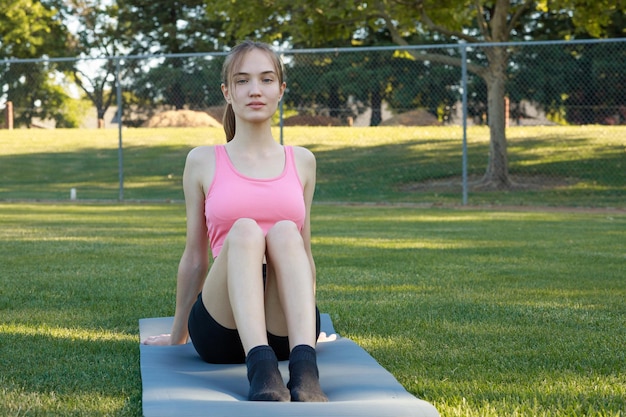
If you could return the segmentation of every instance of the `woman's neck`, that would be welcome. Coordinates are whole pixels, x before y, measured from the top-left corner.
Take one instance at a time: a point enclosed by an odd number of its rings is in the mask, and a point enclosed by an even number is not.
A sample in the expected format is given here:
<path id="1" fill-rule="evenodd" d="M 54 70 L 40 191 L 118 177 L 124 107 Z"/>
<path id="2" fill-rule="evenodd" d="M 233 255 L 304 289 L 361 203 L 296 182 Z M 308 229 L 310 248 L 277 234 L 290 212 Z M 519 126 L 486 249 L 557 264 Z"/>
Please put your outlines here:
<path id="1" fill-rule="evenodd" d="M 274 147 L 277 143 L 273 136 L 271 129 L 271 121 L 256 124 L 250 123 L 237 123 L 234 137 L 231 141 L 233 145 L 242 145 L 250 150 L 254 148 L 261 149 L 270 147 Z"/>

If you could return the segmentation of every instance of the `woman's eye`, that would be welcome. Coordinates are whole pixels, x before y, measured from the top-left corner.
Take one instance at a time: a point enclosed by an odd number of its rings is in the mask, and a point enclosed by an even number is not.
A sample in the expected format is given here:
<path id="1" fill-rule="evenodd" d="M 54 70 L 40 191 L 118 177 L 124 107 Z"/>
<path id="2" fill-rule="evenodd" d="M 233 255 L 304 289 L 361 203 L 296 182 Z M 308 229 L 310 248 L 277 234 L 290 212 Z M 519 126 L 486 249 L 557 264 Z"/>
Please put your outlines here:
<path id="1" fill-rule="evenodd" d="M 235 81 L 237 85 L 238 84 L 244 84 L 248 81 L 245 79 L 239 79 Z"/>
<path id="2" fill-rule="evenodd" d="M 267 78 L 262 81 L 265 83 L 272 83 L 274 80 L 271 78 Z"/>

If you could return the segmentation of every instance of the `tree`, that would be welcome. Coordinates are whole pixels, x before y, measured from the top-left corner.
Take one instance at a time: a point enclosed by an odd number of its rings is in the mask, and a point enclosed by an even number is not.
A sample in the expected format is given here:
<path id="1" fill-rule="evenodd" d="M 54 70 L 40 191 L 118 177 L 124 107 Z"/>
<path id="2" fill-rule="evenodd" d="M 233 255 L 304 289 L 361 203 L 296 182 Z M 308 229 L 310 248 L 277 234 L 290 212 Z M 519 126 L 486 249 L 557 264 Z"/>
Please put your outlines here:
<path id="1" fill-rule="evenodd" d="M 508 85 L 508 93 L 513 102 L 528 98 L 559 120 L 574 124 L 608 124 L 625 123 L 626 111 L 623 98 L 626 97 L 626 51 L 621 43 L 594 43 L 590 44 L 551 45 L 515 48 Z M 566 36 L 574 28 L 573 15 L 549 10 L 535 16 L 532 22 L 534 38 L 540 40 Z M 617 9 L 611 17 L 611 21 L 602 28 L 610 38 L 626 37 L 624 22 L 626 15 Z M 578 38 L 592 38 L 591 34 L 583 32 L 577 35 Z"/>
<path id="2" fill-rule="evenodd" d="M 368 104 L 372 110 L 370 126 L 378 126 L 382 121 L 382 108 L 383 100 L 394 112 L 401 113 L 417 108 L 424 109 L 444 119 L 448 117 L 454 100 L 451 96 L 452 89 L 448 88 L 442 91 L 441 86 L 449 86 L 458 83 L 459 71 L 443 65 L 432 65 L 428 62 L 417 60 L 406 51 L 380 50 L 346 54 L 354 57 L 351 67 L 348 71 L 359 75 L 350 78 L 344 77 L 345 87 L 355 97 Z M 357 39 L 353 39 L 353 43 L 359 46 L 394 46 L 389 31 L 385 28 L 368 27 L 361 30 Z M 421 39 L 416 43 L 433 43 L 432 40 Z"/>
<path id="3" fill-rule="evenodd" d="M 199 110 L 222 104 L 224 100 L 219 87 L 221 80 L 221 67 L 224 60 L 220 57 L 196 57 L 180 58 L 172 57 L 164 60 L 162 65 L 156 65 L 144 72 L 139 70 L 134 77 L 134 93 L 138 101 L 148 107 L 147 114 L 156 107 L 170 105 L 177 109 L 188 108 L 194 110 Z"/>
<path id="4" fill-rule="evenodd" d="M 256 37 L 269 40 L 290 41 L 293 45 L 326 46 L 327 42 L 345 41 L 351 39 L 364 28 L 386 27 L 396 45 L 408 45 L 415 34 L 442 38 L 452 41 L 465 41 L 475 49 L 482 43 L 500 43 L 518 39 L 526 39 L 533 34 L 527 32 L 528 27 L 523 25 L 525 18 L 537 12 L 553 10 L 572 15 L 572 20 L 576 25 L 599 37 L 610 22 L 613 10 L 626 9 L 626 5 L 619 6 L 611 0 L 600 0 L 593 2 L 582 2 L 575 0 L 462 0 L 382 0 L 339 2 L 335 0 L 316 0 L 296 3 L 289 0 L 274 0 L 260 7 L 258 2 L 251 0 L 218 0 L 218 9 L 227 19 L 225 28 L 237 37 Z M 509 174 L 505 125 L 504 100 L 510 51 L 504 46 L 494 45 L 480 49 L 483 56 L 476 55 L 476 60 L 468 63 L 467 69 L 482 78 L 487 86 L 488 121 L 490 130 L 490 147 L 488 164 L 482 183 L 486 187 L 509 188 L 512 184 Z M 422 52 L 414 52 L 415 59 L 448 65 L 461 66 L 460 57 Z M 267 22 L 262 26 L 257 25 L 259 21 Z"/>
<path id="5" fill-rule="evenodd" d="M 65 56 L 67 49 L 68 31 L 59 18 L 58 10 L 51 1 L 7 0 L 0 3 L 0 54 L 0 58 L 18 58 L 27 59 L 32 58 Z M 43 62 L 29 65 L 13 63 L 9 60 L 0 63 L 0 101 L 10 101 L 14 103 L 16 125 L 31 127 L 33 117 L 46 118 L 55 118 L 61 125 L 65 123 L 60 111 L 69 97 L 51 81 L 51 75 L 57 71 L 59 64 L 52 62 Z"/>
<path id="6" fill-rule="evenodd" d="M 286 103 L 302 112 L 310 113 L 313 108 L 315 114 L 320 114 L 343 120 L 356 116 L 364 110 L 369 105 L 372 109 L 370 125 L 375 126 L 380 123 L 382 103 L 390 91 L 387 87 L 392 81 L 391 72 L 393 51 L 382 54 L 377 53 L 359 54 L 299 54 L 290 59 L 287 74 L 287 79 L 289 92 L 286 96 Z M 311 79 L 315 79 L 316 83 L 311 83 Z"/>
<path id="7" fill-rule="evenodd" d="M 150 54 L 164 55 L 222 51 L 229 40 L 222 30 L 222 19 L 206 12 L 206 0 L 171 0 L 155 2 L 140 0 L 118 0 L 119 13 L 117 17 L 119 24 L 119 38 L 130 55 Z M 189 88 L 190 85 L 198 86 L 198 81 L 208 74 L 217 74 L 212 67 L 213 63 L 194 58 L 185 58 L 168 56 L 157 60 L 135 60 L 132 71 L 133 85 L 129 86 L 133 91 L 138 101 L 145 103 L 153 108 L 158 105 L 172 106 L 176 109 L 195 108 L 212 100 L 203 93 L 204 88 Z M 219 89 L 213 88 L 219 95 Z"/>
<path id="8" fill-rule="evenodd" d="M 0 58 L 35 58 L 45 55 L 52 57 L 61 55 L 65 50 L 66 31 L 64 26 L 58 18 L 58 10 L 45 1 L 19 0 L 4 0 L 0 5 L 0 32 L 2 36 L 0 40 Z"/>
<path id="9" fill-rule="evenodd" d="M 64 2 L 60 9 L 66 21 L 73 21 L 77 25 L 70 46 L 70 55 L 82 58 L 75 62 L 65 63 L 64 68 L 65 72 L 71 75 L 72 79 L 82 90 L 96 108 L 98 128 L 104 128 L 104 116 L 116 96 L 117 85 L 115 56 L 119 54 L 121 46 L 117 38 L 117 5 L 99 0 L 72 0 Z M 97 60 L 91 58 L 103 58 Z"/>
<path id="10" fill-rule="evenodd" d="M 203 0 L 168 0 L 156 2 L 141 0 L 117 0 L 117 17 L 120 30 L 118 35 L 130 54 L 172 54 L 202 52 L 208 52 L 219 50 L 220 41 L 223 37 L 220 20 L 211 20 L 205 9 L 207 2 Z"/>
<path id="11" fill-rule="evenodd" d="M 296 55 L 289 60 L 287 72 L 288 93 L 285 98 L 286 103 L 300 112 L 310 114 L 313 109 L 314 114 L 344 119 L 354 115 L 352 111 L 347 104 L 350 98 L 348 93 L 342 88 L 338 72 L 345 68 L 346 61 L 341 62 L 326 55 L 311 54 L 313 55 Z M 309 81 L 313 76 L 317 81 L 316 85 L 312 85 Z"/>
<path id="12" fill-rule="evenodd" d="M 553 10 L 572 15 L 572 21 L 578 26 L 598 36 L 602 35 L 606 26 L 611 22 L 611 12 L 617 9 L 617 5 L 612 1 L 606 0 L 581 4 L 575 0 L 552 1 L 512 0 L 476 0 L 466 1 L 444 0 L 417 0 L 410 2 L 399 0 L 387 2 L 377 1 L 378 17 L 383 19 L 395 42 L 400 45 L 409 44 L 404 33 L 412 28 L 427 30 L 453 40 L 462 40 L 472 45 L 479 45 L 484 42 L 493 43 L 502 43 L 532 35 L 524 24 L 524 19 L 530 17 L 538 11 Z M 487 110 L 490 133 L 490 147 L 488 165 L 481 185 L 500 189 L 511 187 L 512 183 L 509 175 L 505 123 L 506 118 L 504 100 L 510 55 L 510 51 L 504 46 L 494 45 L 480 49 L 487 59 L 482 63 L 470 60 L 467 69 L 482 78 L 487 86 Z M 425 53 L 413 55 L 417 58 L 452 65 L 461 64 L 450 57 Z M 407 6 L 414 6 L 420 15 L 415 16 Z M 397 16 L 408 16 L 404 20 Z"/>
<path id="13" fill-rule="evenodd" d="M 506 118 L 504 101 L 509 55 L 507 48 L 502 46 L 491 46 L 482 50 L 486 57 L 486 65 L 468 64 L 468 70 L 478 75 L 485 81 L 487 88 L 487 110 L 490 133 L 490 141 L 489 160 L 486 172 L 483 178 L 483 185 L 498 188 L 509 188 L 512 184 L 509 176 L 507 146 L 505 130 L 505 124 Z M 474 44 L 482 41 L 500 43 L 509 41 L 512 33 L 519 30 L 520 17 L 527 13 L 530 8 L 532 2 L 527 0 L 514 5 L 511 0 L 497 0 L 485 6 L 478 1 L 474 2 L 470 15 L 477 28 L 467 33 L 457 27 L 444 26 L 444 21 L 437 13 L 431 18 L 428 12 L 434 6 L 422 7 L 421 19 L 431 30 L 449 37 L 459 39 Z M 463 11 L 452 9 L 457 15 Z M 396 33 L 395 37 L 400 43 L 401 39 Z M 464 20 L 463 26 L 467 25 L 468 20 Z"/>

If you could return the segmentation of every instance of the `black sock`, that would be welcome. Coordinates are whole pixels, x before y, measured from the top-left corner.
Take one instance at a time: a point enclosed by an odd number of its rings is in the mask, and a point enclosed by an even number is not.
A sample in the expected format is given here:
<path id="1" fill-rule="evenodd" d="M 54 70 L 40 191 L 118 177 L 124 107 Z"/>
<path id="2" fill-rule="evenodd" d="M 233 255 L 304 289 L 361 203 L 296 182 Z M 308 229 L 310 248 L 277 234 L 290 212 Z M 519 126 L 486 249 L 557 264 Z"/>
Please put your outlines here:
<path id="1" fill-rule="evenodd" d="M 250 383 L 250 388 L 248 398 L 251 401 L 290 401 L 290 392 L 285 386 L 279 370 L 277 358 L 272 348 L 266 345 L 261 345 L 250 350 L 246 358 L 247 372 L 248 379 Z"/>
<path id="2" fill-rule="evenodd" d="M 327 402 L 328 399 L 321 389 L 319 381 L 319 374 L 316 359 L 316 353 L 313 347 L 306 345 L 297 345 L 291 352 L 289 362 L 290 379 L 287 385 L 290 391 L 292 401 L 305 402 Z"/>

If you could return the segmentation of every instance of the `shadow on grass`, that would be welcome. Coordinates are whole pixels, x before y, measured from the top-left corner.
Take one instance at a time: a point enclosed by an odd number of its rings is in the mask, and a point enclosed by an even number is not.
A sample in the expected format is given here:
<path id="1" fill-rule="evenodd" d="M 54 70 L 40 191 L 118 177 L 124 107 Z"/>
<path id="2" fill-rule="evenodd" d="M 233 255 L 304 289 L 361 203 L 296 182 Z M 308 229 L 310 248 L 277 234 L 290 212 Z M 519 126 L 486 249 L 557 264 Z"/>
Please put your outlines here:
<path id="1" fill-rule="evenodd" d="M 461 180 L 462 156 L 458 140 L 414 140 L 400 143 L 369 147 L 347 147 L 330 150 L 318 150 L 312 145 L 318 161 L 318 187 L 315 198 L 322 201 L 398 201 L 459 203 L 462 196 Z M 609 150 L 599 147 L 584 156 L 568 150 L 565 160 L 541 153 L 541 146 L 549 147 L 542 141 L 528 140 L 514 144 L 522 150 L 509 152 L 511 174 L 523 180 L 520 186 L 511 191 L 481 192 L 470 190 L 470 201 L 485 203 L 510 202 L 514 204 L 535 203 L 546 200 L 549 204 L 572 205 L 593 205 L 605 197 L 608 204 L 619 203 L 619 198 L 626 194 L 626 155 L 615 146 Z M 486 169 L 486 157 L 489 146 L 485 143 L 470 143 L 468 147 L 468 174 L 479 179 Z M 588 143 L 583 139 L 577 139 L 582 143 Z"/>
<path id="2" fill-rule="evenodd" d="M 319 201 L 349 201 L 434 203 L 459 204 L 463 198 L 458 186 L 446 188 L 428 186 L 428 180 L 460 177 L 462 165 L 460 141 L 451 139 L 425 140 L 416 139 L 397 143 L 375 146 L 348 146 L 327 150 L 321 145 L 312 144 L 308 146 L 318 157 L 318 180 L 315 199 Z M 551 204 L 570 205 L 592 205 L 605 198 L 611 205 L 624 193 L 626 157 L 616 148 L 609 151 L 598 148 L 586 155 L 571 155 L 565 160 L 542 154 L 542 147 L 554 152 L 544 141 L 529 140 L 512 142 L 511 159 L 511 174 L 528 177 L 569 179 L 568 186 L 511 192 L 471 193 L 470 201 L 480 203 L 505 203 L 520 204 L 547 201 Z M 78 199 L 115 200 L 119 197 L 118 149 L 84 148 L 73 152 L 21 154 L 0 157 L 0 199 L 69 200 L 70 188 L 76 188 Z M 182 200 L 182 173 L 188 148 L 183 146 L 137 146 L 125 148 L 123 154 L 124 200 Z M 469 143 L 468 168 L 470 175 L 482 175 L 486 167 L 487 143 Z M 411 187 L 416 184 L 426 184 L 422 187 Z M 584 139 L 572 139 L 583 143 Z"/>
<path id="3" fill-rule="evenodd" d="M 70 188 L 76 188 L 78 199 L 103 199 L 116 200 L 119 195 L 119 164 L 117 149 L 84 148 L 73 152 L 36 153 L 4 156 L 0 158 L 0 176 L 2 180 L 0 187 L 0 199 L 70 199 Z M 128 199 L 152 199 L 157 200 L 182 199 L 182 174 L 187 153 L 190 149 L 186 147 L 166 146 L 138 146 L 123 149 L 123 165 L 124 197 Z"/>

